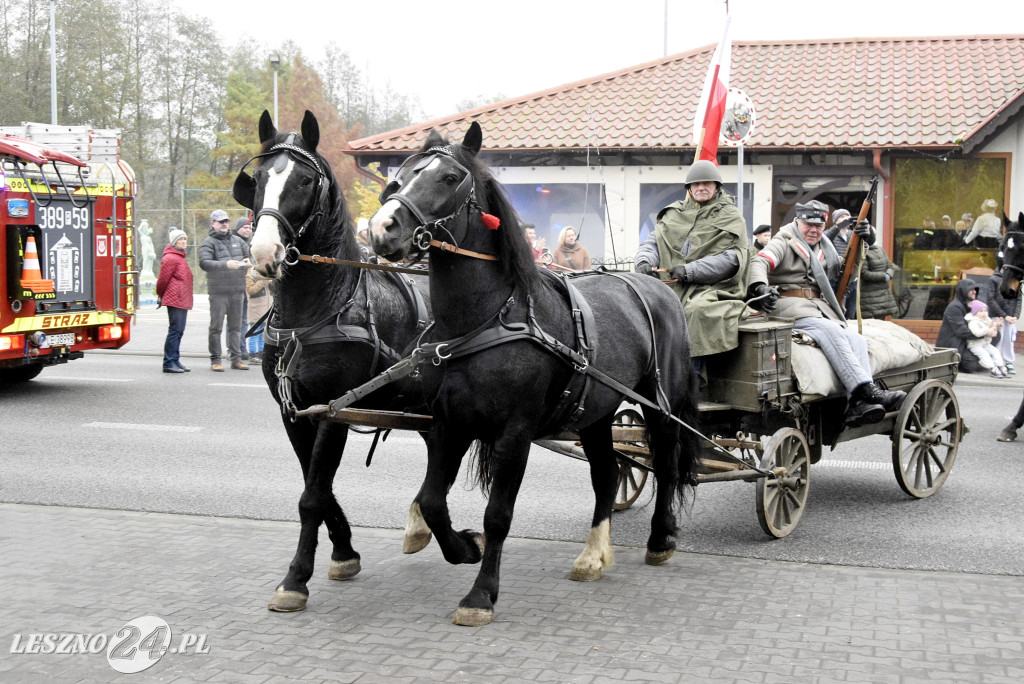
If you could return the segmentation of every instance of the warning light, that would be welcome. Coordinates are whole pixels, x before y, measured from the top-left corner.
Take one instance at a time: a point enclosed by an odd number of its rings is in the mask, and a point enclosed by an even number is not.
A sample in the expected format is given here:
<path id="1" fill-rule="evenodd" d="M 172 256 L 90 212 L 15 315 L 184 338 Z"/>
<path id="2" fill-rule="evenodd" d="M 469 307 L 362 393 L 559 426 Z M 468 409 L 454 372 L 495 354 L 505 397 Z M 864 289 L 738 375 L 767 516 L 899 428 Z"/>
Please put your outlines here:
<path id="1" fill-rule="evenodd" d="M 24 335 L 0 335 L 0 352 L 23 349 L 25 344 L 25 339 Z"/>
<path id="2" fill-rule="evenodd" d="M 98 333 L 99 341 L 113 341 L 121 339 L 123 332 L 120 325 L 106 325 L 108 326 L 103 326 L 98 329 Z"/>

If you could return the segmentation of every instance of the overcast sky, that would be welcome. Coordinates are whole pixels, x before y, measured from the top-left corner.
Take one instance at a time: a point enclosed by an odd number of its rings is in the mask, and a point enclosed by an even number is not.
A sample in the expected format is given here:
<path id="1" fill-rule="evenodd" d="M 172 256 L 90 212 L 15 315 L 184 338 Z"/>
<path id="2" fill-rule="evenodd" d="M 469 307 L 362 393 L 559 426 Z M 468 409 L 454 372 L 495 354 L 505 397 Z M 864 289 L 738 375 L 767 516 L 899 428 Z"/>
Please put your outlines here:
<path id="1" fill-rule="evenodd" d="M 333 40 L 375 82 L 418 97 L 429 119 L 455 113 L 458 101 L 501 93 L 508 97 L 523 95 L 661 58 L 666 52 L 665 16 L 667 3 L 667 55 L 719 42 L 725 24 L 726 4 L 723 0 L 414 0 L 296 0 L 170 0 L 188 14 L 209 18 L 228 46 L 245 36 L 264 44 L 268 54 L 287 39 L 298 43 L 309 59 L 320 60 L 325 45 Z M 1020 0 L 931 0 L 862 0 L 847 3 L 830 0 L 730 0 L 733 41 L 758 40 L 1024 33 L 1024 2 Z"/>

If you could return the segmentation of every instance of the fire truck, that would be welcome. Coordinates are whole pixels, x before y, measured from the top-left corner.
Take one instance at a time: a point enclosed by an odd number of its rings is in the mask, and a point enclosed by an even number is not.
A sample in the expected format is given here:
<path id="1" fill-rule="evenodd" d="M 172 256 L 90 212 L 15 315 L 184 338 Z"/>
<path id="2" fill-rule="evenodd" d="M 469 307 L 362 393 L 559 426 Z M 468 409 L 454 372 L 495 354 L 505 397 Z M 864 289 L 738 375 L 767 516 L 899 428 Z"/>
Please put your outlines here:
<path id="1" fill-rule="evenodd" d="M 119 133 L 115 130 L 94 130 L 87 126 L 60 127 L 43 124 L 27 124 L 0 128 L 0 386 L 31 380 L 45 367 L 81 358 L 87 350 L 119 348 L 128 343 L 138 296 L 134 215 L 135 183 L 133 169 L 119 157 Z"/>

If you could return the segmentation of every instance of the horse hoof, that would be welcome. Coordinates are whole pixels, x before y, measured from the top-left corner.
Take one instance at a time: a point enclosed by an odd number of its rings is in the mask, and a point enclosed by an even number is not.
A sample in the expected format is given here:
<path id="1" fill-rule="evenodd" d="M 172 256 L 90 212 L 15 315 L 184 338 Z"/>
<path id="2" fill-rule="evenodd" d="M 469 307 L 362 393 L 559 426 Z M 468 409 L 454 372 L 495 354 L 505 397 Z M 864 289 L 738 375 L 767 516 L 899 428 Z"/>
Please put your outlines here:
<path id="1" fill-rule="evenodd" d="M 485 536 L 481 533 L 473 533 L 473 540 L 476 544 L 482 557 L 483 553 L 484 555 L 486 545 Z"/>
<path id="2" fill-rule="evenodd" d="M 344 561 L 338 561 L 332 560 L 327 577 L 332 580 L 347 580 L 352 578 L 359 573 L 361 569 L 359 558 L 355 558 Z"/>
<path id="3" fill-rule="evenodd" d="M 464 626 L 483 626 L 491 623 L 493 619 L 493 611 L 488 609 L 459 607 L 455 613 L 453 620 L 453 624 Z"/>
<path id="4" fill-rule="evenodd" d="M 570 575 L 570 580 L 580 582 L 588 582 L 600 580 L 603 574 L 603 569 L 600 567 L 574 567 Z"/>
<path id="5" fill-rule="evenodd" d="M 297 612 L 305 609 L 309 595 L 296 591 L 288 591 L 280 588 L 275 591 L 274 596 L 268 604 L 268 610 L 275 612 Z"/>
<path id="6" fill-rule="evenodd" d="M 403 554 L 409 554 L 417 553 L 426 547 L 432 539 L 432 535 L 429 531 L 424 533 L 418 533 L 405 536 L 403 543 Z"/>
<path id="7" fill-rule="evenodd" d="M 667 561 L 674 555 L 675 549 L 669 549 L 664 551 L 656 552 L 648 550 L 645 555 L 645 564 L 654 566 L 663 564 Z"/>

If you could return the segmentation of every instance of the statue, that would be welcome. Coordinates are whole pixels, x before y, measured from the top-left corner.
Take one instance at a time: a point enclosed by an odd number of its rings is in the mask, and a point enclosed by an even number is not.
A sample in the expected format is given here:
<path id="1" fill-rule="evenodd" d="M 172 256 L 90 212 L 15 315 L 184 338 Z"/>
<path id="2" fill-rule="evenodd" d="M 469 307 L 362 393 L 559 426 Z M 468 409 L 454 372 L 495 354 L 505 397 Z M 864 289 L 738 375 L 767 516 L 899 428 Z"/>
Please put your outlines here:
<path id="1" fill-rule="evenodd" d="M 141 275 L 146 276 L 153 277 L 153 267 L 156 257 L 156 255 L 152 240 L 152 230 L 149 225 L 147 220 L 143 219 L 139 225 L 139 231 L 142 256 Z"/>

